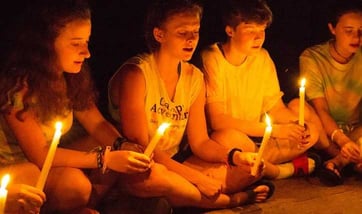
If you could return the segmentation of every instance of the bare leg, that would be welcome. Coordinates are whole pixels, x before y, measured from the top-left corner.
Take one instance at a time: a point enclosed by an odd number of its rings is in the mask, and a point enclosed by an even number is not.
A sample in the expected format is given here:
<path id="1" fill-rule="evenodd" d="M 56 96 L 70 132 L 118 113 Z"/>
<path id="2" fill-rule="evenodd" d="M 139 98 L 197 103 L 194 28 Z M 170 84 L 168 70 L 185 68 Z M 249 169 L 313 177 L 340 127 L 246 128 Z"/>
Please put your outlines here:
<path id="1" fill-rule="evenodd" d="M 322 155 L 327 156 L 326 160 L 327 159 L 334 157 L 339 153 L 339 150 L 334 143 L 331 142 L 326 133 L 323 127 L 323 125 L 317 114 L 313 108 L 312 106 L 307 103 L 306 102 L 305 109 L 305 115 L 306 121 L 309 121 L 315 125 L 319 134 L 319 138 L 315 145 L 314 146 L 315 149 L 319 150 L 324 154 Z M 293 112 L 298 113 L 299 113 L 299 99 L 294 99 L 288 104 L 288 108 L 290 108 Z"/>
<path id="2" fill-rule="evenodd" d="M 226 130 L 216 131 L 211 134 L 210 138 L 222 145 L 234 148 L 234 147 L 242 149 L 242 151 L 249 152 L 253 152 L 257 151 L 257 148 L 254 142 L 245 134 L 237 130 L 233 129 L 224 129 Z"/>
<path id="3" fill-rule="evenodd" d="M 27 184 L 32 186 L 36 186 L 35 185 L 38 179 L 40 172 L 39 168 L 35 165 L 29 162 L 25 162 L 25 163 L 16 164 L 5 167 L 0 169 L 0 172 L 1 178 L 3 174 L 7 173 L 11 174 L 11 178 L 10 183 L 18 183 Z"/>
<path id="4" fill-rule="evenodd" d="M 88 177 L 92 184 L 92 192 L 90 200 L 87 206 L 94 208 L 100 201 L 108 192 L 113 185 L 117 182 L 118 178 L 118 174 L 114 172 L 103 174 L 99 170 L 95 169 L 91 170 Z M 81 133 L 71 134 L 65 138 L 66 143 L 62 147 L 69 149 L 88 152 L 101 144 L 82 131 L 78 131 Z M 77 130 L 83 128 L 79 127 L 76 127 Z"/>
<path id="5" fill-rule="evenodd" d="M 315 144 L 317 140 L 318 134 L 315 127 L 312 124 L 310 128 L 312 138 L 310 139 L 310 143 L 300 148 L 297 143 L 279 139 L 278 140 L 270 139 L 265 149 L 265 152 L 263 157 L 266 165 L 264 173 L 265 176 L 272 179 L 278 177 L 280 173 L 280 168 L 277 166 L 282 163 L 288 162 L 292 160 L 302 154 Z M 225 130 L 214 132 L 211 137 L 213 139 L 217 142 L 225 146 L 241 148 L 244 151 L 254 152 L 257 150 L 255 144 L 248 136 L 241 132 L 236 130 L 231 129 L 229 130 Z M 290 173 L 293 174 L 293 172 Z"/>
<path id="6" fill-rule="evenodd" d="M 168 170 L 163 166 L 159 164 L 155 164 L 148 174 L 138 175 L 126 175 L 122 176 L 123 183 L 131 194 L 140 197 L 166 197 L 169 202 L 174 206 L 192 206 L 204 208 L 218 208 L 233 207 L 245 203 L 249 196 L 244 192 L 240 192 L 230 195 L 222 193 L 214 198 L 207 198 L 201 194 L 197 187 L 192 184 L 184 178 L 173 172 Z M 254 188 L 259 199 L 263 200 L 263 195 L 266 195 L 269 189 L 265 187 Z M 238 188 L 244 188 L 241 184 Z M 214 168 L 211 171 L 219 169 Z M 192 166 L 191 162 L 188 166 Z"/>
<path id="7" fill-rule="evenodd" d="M 71 210 L 86 206 L 90 197 L 91 191 L 91 184 L 88 179 L 80 169 L 65 167 L 55 167 L 50 170 L 46 185 L 45 186 L 45 192 L 47 196 L 47 201 L 44 205 L 44 209 L 50 212 L 58 211 L 67 213 Z"/>

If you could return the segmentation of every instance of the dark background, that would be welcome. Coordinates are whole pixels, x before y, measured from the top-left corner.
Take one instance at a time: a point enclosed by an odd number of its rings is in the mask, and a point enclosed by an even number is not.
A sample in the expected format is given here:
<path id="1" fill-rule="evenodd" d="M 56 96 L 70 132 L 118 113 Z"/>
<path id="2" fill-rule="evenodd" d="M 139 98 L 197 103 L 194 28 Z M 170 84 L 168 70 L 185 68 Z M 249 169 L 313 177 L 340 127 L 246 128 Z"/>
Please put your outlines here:
<path id="1" fill-rule="evenodd" d="M 150 0 L 90 0 L 92 8 L 92 34 L 90 42 L 90 49 L 92 56 L 89 60 L 95 82 L 100 94 L 99 104 L 102 111 L 106 111 L 107 95 L 106 86 L 110 77 L 127 58 L 146 50 L 143 38 L 143 23 L 145 12 Z M 266 39 L 264 46 L 269 52 L 276 65 L 281 89 L 285 92 L 284 101 L 288 101 L 297 95 L 298 55 L 307 47 L 326 40 L 330 38 L 327 26 L 326 15 L 333 1 L 329 0 L 267 0 L 274 16 L 273 23 L 266 32 Z M 24 8 L 31 4 L 31 0 L 14 0 L 2 5 L 0 11 L 0 27 L 1 31 L 0 40 L 1 60 L 11 46 L 12 33 L 17 23 L 26 18 L 23 14 Z M 204 14 L 201 25 L 199 46 L 194 56 L 206 45 L 222 39 L 224 34 L 220 23 L 219 10 L 224 0 L 200 0 L 204 7 Z"/>

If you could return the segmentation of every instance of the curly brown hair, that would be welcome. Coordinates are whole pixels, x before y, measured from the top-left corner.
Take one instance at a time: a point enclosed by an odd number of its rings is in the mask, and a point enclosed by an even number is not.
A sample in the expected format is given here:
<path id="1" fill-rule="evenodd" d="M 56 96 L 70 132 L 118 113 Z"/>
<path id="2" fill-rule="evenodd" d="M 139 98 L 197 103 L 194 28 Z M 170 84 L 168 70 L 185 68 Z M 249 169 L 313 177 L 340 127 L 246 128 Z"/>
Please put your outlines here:
<path id="1" fill-rule="evenodd" d="M 17 115 L 18 120 L 22 120 L 22 113 L 28 111 L 30 107 L 42 122 L 47 121 L 53 117 L 63 115 L 72 110 L 84 110 L 96 101 L 96 95 L 95 88 L 91 79 L 89 68 L 86 64 L 83 65 L 80 72 L 75 74 L 65 73 L 61 77 L 56 71 L 55 66 L 57 58 L 54 45 L 56 39 L 63 28 L 69 23 L 76 20 L 90 20 L 92 15 L 87 1 L 81 0 L 45 0 L 34 3 L 28 12 L 27 19 L 21 27 L 16 41 L 16 45 L 13 50 L 9 53 L 5 64 L 0 73 L 0 111 L 3 113 L 9 113 L 14 104 L 14 95 L 26 88 L 27 89 L 22 100 L 24 107 Z"/>

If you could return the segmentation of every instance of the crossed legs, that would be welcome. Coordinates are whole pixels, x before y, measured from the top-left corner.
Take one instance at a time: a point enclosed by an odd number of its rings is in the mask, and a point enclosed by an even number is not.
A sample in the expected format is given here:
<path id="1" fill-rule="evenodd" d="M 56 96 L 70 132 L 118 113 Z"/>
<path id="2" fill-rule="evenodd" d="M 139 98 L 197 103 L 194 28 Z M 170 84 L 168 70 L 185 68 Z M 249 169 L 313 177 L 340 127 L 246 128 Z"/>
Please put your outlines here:
<path id="1" fill-rule="evenodd" d="M 245 170 L 237 167 L 229 168 L 220 164 L 206 163 L 199 159 L 194 157 L 191 158 L 183 164 L 198 170 L 207 175 L 215 179 L 221 179 L 224 183 L 224 187 L 222 193 L 213 198 L 207 198 L 199 191 L 197 187 L 181 176 L 162 165 L 155 163 L 149 172 L 142 175 L 126 175 L 122 176 L 122 184 L 125 185 L 130 194 L 140 197 L 164 197 L 169 201 L 172 206 L 191 206 L 203 208 L 219 208 L 234 207 L 248 202 L 249 196 L 247 192 L 243 192 L 244 189 L 256 180 L 255 178 L 250 176 Z M 256 199 L 252 202 L 261 202 L 265 200 L 268 194 L 269 188 L 263 184 L 254 188 L 253 190 L 256 194 Z M 234 184 L 232 186 L 228 184 Z"/>

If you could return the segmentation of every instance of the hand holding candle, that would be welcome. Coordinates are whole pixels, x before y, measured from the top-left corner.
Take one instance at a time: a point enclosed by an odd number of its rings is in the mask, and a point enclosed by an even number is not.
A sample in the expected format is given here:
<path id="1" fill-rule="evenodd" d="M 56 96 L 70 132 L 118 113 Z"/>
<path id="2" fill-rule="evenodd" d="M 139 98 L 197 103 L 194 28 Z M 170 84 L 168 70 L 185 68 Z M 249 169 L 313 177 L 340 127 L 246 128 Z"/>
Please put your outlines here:
<path id="1" fill-rule="evenodd" d="M 10 179 L 10 175 L 9 174 L 5 174 L 7 175 L 4 175 L 1 181 L 0 192 L 0 214 L 4 213 L 5 209 L 5 205 L 8 191 L 7 190 L 6 188 L 8 184 Z"/>
<path id="2" fill-rule="evenodd" d="M 36 186 L 38 189 L 43 190 L 47 177 L 53 161 L 57 145 L 58 145 L 61 135 L 62 123 L 60 122 L 56 122 L 55 127 L 55 132 L 49 149 L 44 163 Z"/>
<path id="3" fill-rule="evenodd" d="M 304 115 L 305 99 L 305 83 L 306 81 L 304 77 L 301 81 L 301 85 L 299 89 L 299 125 L 304 126 Z"/>
<path id="4" fill-rule="evenodd" d="M 169 123 L 162 123 L 158 128 L 155 134 L 149 143 L 147 147 L 144 152 L 144 154 L 150 157 L 150 156 L 155 148 L 158 142 L 161 138 L 163 135 L 165 131 L 170 125 Z"/>
<path id="5" fill-rule="evenodd" d="M 253 167 L 251 170 L 251 174 L 252 176 L 256 176 L 258 169 L 259 166 L 265 149 L 265 147 L 267 143 L 268 142 L 271 135 L 272 129 L 271 121 L 268 115 L 266 113 L 265 121 L 266 119 L 266 126 L 261 144 L 257 155 L 256 160 L 254 163 Z"/>

